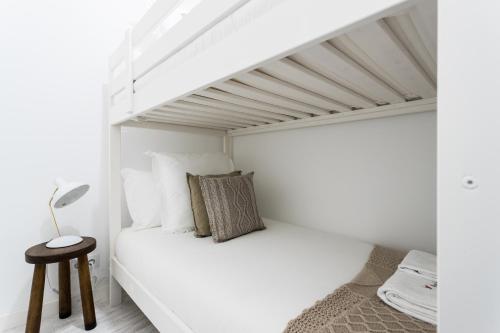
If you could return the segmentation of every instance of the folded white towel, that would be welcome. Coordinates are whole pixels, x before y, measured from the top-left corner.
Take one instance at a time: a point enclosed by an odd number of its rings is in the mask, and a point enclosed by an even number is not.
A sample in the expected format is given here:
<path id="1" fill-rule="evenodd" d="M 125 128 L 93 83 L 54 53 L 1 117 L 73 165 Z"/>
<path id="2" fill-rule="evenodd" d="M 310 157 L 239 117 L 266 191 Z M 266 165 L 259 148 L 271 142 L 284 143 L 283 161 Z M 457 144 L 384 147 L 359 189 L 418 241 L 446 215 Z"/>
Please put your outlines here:
<path id="1" fill-rule="evenodd" d="M 436 325 L 437 307 L 436 301 L 437 287 L 437 282 L 427 279 L 416 274 L 409 274 L 398 269 L 377 291 L 377 295 L 388 305 L 402 312 L 419 319 L 432 324 Z"/>
<path id="2" fill-rule="evenodd" d="M 406 256 L 403 260 L 398 266 L 399 269 L 408 273 L 414 274 L 425 277 L 434 281 L 437 281 L 436 264 L 436 256 L 432 254 L 426 252 L 415 250 L 411 250 Z"/>

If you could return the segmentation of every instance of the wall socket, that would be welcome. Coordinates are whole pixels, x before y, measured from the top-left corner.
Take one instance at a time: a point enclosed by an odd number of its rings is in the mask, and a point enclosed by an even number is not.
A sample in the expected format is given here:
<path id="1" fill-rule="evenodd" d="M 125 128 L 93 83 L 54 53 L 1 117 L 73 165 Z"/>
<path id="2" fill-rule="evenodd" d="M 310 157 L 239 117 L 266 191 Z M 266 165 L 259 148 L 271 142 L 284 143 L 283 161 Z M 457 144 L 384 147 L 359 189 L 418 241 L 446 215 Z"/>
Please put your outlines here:
<path id="1" fill-rule="evenodd" d="M 91 278 L 91 282 L 94 289 L 99 278 L 100 274 L 99 273 L 99 269 L 101 261 L 100 260 L 100 253 L 92 253 L 87 255 L 89 263 L 89 267 Z M 71 276 L 72 281 L 76 280 L 78 276 L 78 261 L 75 257 L 75 259 L 71 259 L 70 264 L 70 268 L 73 272 Z M 73 281 L 71 286 L 79 285 Z"/>
<path id="2" fill-rule="evenodd" d="M 89 263 L 89 265 L 91 265 L 93 267 L 94 271 L 100 267 L 100 257 L 99 253 L 92 253 L 87 255 Z M 75 257 L 75 259 L 71 259 L 70 264 L 71 268 L 75 270 L 79 269 L 78 268 L 78 261 Z"/>
<path id="3" fill-rule="evenodd" d="M 89 254 L 88 257 L 89 263 L 92 260 L 94 260 L 93 266 L 95 269 L 99 269 L 100 267 L 100 257 L 99 253 L 95 253 L 93 254 Z"/>

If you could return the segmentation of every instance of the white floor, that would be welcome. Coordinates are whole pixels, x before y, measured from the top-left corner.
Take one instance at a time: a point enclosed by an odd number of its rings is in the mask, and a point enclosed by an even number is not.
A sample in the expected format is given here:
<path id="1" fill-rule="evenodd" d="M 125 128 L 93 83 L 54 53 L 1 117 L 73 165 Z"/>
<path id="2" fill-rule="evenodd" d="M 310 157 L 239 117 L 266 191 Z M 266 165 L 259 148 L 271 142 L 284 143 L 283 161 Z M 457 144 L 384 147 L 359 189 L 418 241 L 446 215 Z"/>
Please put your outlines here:
<path id="1" fill-rule="evenodd" d="M 147 333 L 158 332 L 155 328 L 133 302 L 125 295 L 122 305 L 112 308 L 108 305 L 106 300 L 95 300 L 95 306 L 97 323 L 97 327 L 91 331 L 84 331 L 83 319 L 80 307 L 74 305 L 72 316 L 64 320 L 59 319 L 57 315 L 52 318 L 45 318 L 42 320 L 40 332 L 45 333 L 59 332 L 57 333 L 68 332 L 136 332 Z M 20 333 L 25 331 L 25 326 L 20 326 L 6 331 L 5 333 Z"/>

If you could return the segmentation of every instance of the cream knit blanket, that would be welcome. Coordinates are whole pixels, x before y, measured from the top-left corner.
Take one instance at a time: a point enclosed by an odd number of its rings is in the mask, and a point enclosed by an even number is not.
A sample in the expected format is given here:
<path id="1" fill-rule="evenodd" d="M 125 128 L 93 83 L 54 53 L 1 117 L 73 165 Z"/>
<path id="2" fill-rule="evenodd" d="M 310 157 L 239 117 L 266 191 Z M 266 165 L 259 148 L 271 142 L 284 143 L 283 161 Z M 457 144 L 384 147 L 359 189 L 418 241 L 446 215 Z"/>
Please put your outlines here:
<path id="1" fill-rule="evenodd" d="M 361 272 L 349 283 L 342 286 L 306 310 L 300 315 L 288 323 L 284 333 L 398 333 L 436 333 L 436 327 L 402 313 L 386 305 L 376 295 L 377 290 L 396 270 L 406 253 L 376 246 L 372 251 L 368 260 Z"/>

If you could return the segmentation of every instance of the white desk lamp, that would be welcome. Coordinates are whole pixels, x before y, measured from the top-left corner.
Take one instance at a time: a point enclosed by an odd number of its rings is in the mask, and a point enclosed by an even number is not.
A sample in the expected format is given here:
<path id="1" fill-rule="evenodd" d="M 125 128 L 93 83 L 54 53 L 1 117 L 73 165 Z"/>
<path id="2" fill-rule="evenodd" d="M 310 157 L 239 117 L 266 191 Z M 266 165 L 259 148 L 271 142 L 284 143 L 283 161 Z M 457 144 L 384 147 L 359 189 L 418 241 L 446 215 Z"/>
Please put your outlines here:
<path id="1" fill-rule="evenodd" d="M 66 247 L 77 244 L 84 240 L 79 236 L 67 235 L 69 236 L 61 236 L 54 212 L 52 208 L 62 208 L 76 201 L 84 195 L 88 190 L 90 185 L 76 182 L 68 182 L 60 178 L 55 180 L 56 187 L 49 201 L 49 207 L 52 219 L 57 231 L 59 237 L 53 239 L 46 244 L 46 247 L 51 248 L 59 248 Z"/>

